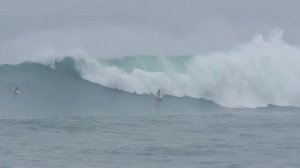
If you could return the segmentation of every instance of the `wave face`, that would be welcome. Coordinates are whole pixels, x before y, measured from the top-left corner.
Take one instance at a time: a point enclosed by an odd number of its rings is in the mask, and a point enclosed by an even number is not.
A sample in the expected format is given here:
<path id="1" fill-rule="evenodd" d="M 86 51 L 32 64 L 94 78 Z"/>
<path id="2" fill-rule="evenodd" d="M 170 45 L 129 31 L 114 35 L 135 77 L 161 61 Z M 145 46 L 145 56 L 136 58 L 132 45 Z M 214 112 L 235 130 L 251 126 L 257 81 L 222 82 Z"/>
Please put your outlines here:
<path id="1" fill-rule="evenodd" d="M 111 89 L 95 84 L 83 79 L 80 74 L 76 69 L 78 60 L 68 57 L 58 61 L 54 62 L 53 67 L 46 66 L 42 64 L 28 62 L 16 65 L 0 65 L 0 105 L 1 109 L 0 118 L 28 118 L 53 117 L 69 115 L 73 116 L 82 115 L 86 116 L 103 115 L 125 114 L 126 115 L 131 114 L 135 115 L 144 114 L 158 114 L 159 111 L 163 111 L 164 114 L 189 113 L 199 112 L 206 109 L 220 109 L 220 107 L 210 101 L 187 98 L 178 98 L 167 95 L 163 102 L 157 101 L 153 95 L 141 95 L 131 94 Z M 17 86 L 20 88 L 21 94 L 16 96 L 13 92 L 13 88 Z"/>
<path id="2" fill-rule="evenodd" d="M 136 94 L 155 94 L 158 89 L 162 89 L 163 94 L 178 97 L 185 97 L 198 98 L 210 100 L 222 106 L 229 107 L 244 107 L 251 108 L 268 106 L 270 104 L 280 106 L 300 106 L 300 73 L 300 51 L 298 47 L 288 44 L 282 40 L 282 32 L 278 31 L 265 40 L 261 35 L 257 35 L 251 42 L 246 43 L 231 51 L 225 52 L 218 52 L 205 55 L 177 56 L 168 57 L 156 56 L 132 56 L 110 59 L 97 59 L 89 57 L 64 57 L 59 59 L 55 59 L 52 63 L 47 62 L 46 65 L 52 67 L 52 69 L 63 71 L 65 75 L 78 79 L 83 79 L 88 81 L 105 87 Z M 10 69 L 19 68 L 22 64 Z"/>

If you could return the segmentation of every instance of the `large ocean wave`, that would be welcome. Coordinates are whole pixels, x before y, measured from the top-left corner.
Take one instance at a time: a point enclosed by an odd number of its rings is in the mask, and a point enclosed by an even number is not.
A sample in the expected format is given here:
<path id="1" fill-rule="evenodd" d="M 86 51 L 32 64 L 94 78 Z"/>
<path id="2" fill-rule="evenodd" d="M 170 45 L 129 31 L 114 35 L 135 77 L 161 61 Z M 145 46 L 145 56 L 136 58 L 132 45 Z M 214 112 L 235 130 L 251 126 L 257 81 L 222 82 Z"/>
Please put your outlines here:
<path id="1" fill-rule="evenodd" d="M 269 38 L 265 38 L 261 35 L 257 35 L 253 40 L 227 52 L 217 52 L 201 55 L 179 56 L 132 56 L 109 59 L 102 59 L 83 56 L 73 56 L 73 55 L 58 57 L 51 59 L 35 61 L 55 69 L 59 65 L 72 74 L 74 74 L 83 79 L 102 86 L 130 93 L 139 94 L 155 94 L 158 89 L 162 89 L 164 94 L 179 97 L 187 97 L 207 99 L 226 107 L 248 107 L 252 108 L 268 106 L 270 104 L 281 106 L 300 106 L 300 73 L 300 50 L 297 46 L 293 46 L 283 41 L 282 36 L 282 31 L 275 31 Z M 58 64 L 60 62 L 64 62 L 64 64 Z"/>

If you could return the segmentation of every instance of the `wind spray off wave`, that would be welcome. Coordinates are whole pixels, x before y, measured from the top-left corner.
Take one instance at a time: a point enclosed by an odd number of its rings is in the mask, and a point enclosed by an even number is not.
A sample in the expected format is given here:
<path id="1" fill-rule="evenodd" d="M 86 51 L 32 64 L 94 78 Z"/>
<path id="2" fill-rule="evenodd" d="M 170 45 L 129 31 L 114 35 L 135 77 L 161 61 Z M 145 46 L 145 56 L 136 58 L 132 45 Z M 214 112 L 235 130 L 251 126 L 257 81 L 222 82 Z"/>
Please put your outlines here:
<path id="1" fill-rule="evenodd" d="M 278 30 L 273 32 L 269 38 L 265 40 L 262 35 L 258 35 L 249 43 L 244 44 L 235 50 L 227 52 L 219 52 L 206 55 L 199 55 L 183 57 L 160 57 L 142 56 L 128 57 L 116 59 L 78 59 L 75 66 L 83 78 L 92 82 L 108 87 L 132 93 L 143 94 L 154 94 L 158 89 L 162 89 L 165 94 L 179 97 L 186 96 L 196 98 L 201 98 L 211 100 L 223 106 L 230 107 L 257 107 L 266 106 L 270 104 L 282 106 L 300 106 L 300 86 L 300 67 L 300 51 L 298 47 L 289 45 L 282 40 L 282 31 Z"/>

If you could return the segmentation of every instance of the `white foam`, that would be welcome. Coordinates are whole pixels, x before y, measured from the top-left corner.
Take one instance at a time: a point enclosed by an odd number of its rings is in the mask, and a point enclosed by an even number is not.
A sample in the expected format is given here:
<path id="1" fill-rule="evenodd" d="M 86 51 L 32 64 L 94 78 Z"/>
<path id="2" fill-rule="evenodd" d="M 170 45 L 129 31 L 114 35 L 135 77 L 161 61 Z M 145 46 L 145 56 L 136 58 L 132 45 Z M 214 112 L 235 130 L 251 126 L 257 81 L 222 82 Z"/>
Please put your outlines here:
<path id="1" fill-rule="evenodd" d="M 132 93 L 143 94 L 155 94 L 158 89 L 162 89 L 165 94 L 181 97 L 186 96 L 197 98 L 205 98 L 227 107 L 251 107 L 249 108 L 264 106 L 271 104 L 283 106 L 300 106 L 300 51 L 298 47 L 290 45 L 282 40 L 282 30 L 276 30 L 265 40 L 262 35 L 257 35 L 251 42 L 243 44 L 235 50 L 228 52 L 221 52 L 204 55 L 196 55 L 187 63 L 185 73 L 180 73 L 176 72 L 170 68 L 165 68 L 165 71 L 151 72 L 140 69 L 135 69 L 131 72 L 124 72 L 121 68 L 114 66 L 107 66 L 96 60 L 85 60 L 77 61 L 77 67 L 83 78 L 92 82 L 108 87 Z M 165 59 L 161 59 L 161 63 L 165 66 L 169 66 Z"/>

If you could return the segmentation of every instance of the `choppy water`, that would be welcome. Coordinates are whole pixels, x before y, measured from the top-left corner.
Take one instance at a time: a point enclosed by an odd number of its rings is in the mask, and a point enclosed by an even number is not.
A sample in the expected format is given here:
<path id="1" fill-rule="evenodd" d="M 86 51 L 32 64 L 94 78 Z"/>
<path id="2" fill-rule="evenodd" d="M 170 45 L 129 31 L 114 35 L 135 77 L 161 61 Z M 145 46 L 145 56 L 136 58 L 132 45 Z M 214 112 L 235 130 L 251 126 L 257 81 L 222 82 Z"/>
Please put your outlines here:
<path id="1" fill-rule="evenodd" d="M 140 112 L 144 115 L 119 114 L 115 115 L 74 116 L 57 117 L 38 119 L 0 119 L 0 167 L 7 167 L 72 167 L 137 167 L 141 168 L 162 167 L 225 167 L 231 168 L 240 167 L 300 167 L 300 143 L 300 114 L 297 110 L 285 109 L 275 110 L 270 111 L 256 110 L 239 110 L 212 112 L 208 110 L 197 113 L 166 115 L 161 112 L 156 112 L 149 114 Z"/>

